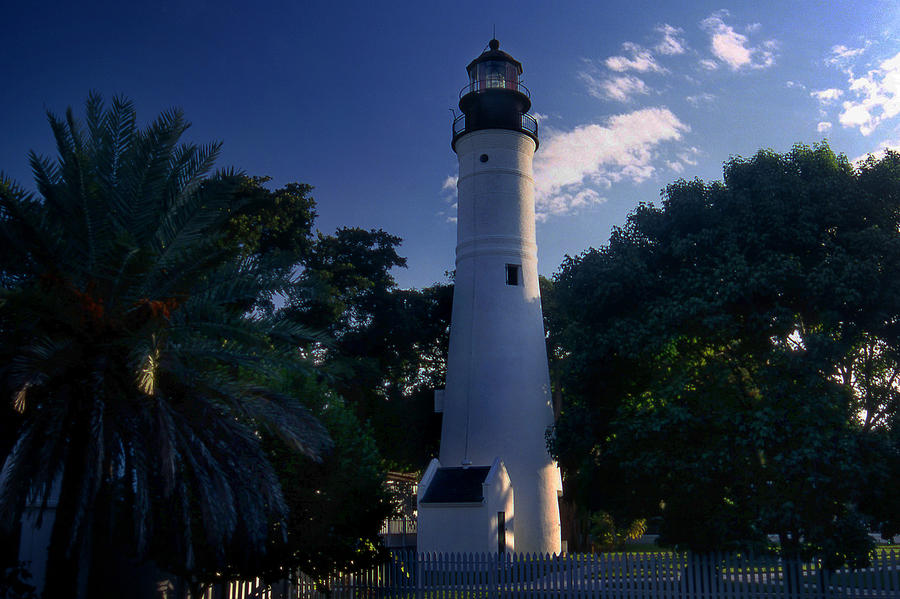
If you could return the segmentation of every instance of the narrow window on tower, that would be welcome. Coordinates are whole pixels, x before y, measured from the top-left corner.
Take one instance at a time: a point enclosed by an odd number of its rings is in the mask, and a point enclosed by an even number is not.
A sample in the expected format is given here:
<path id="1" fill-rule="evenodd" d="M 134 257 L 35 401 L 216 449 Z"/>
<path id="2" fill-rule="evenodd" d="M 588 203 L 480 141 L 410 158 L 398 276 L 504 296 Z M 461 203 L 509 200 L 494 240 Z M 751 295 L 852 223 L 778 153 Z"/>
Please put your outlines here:
<path id="1" fill-rule="evenodd" d="M 520 273 L 521 266 L 513 264 L 506 264 L 506 284 L 509 285 L 515 286 L 519 285 Z"/>

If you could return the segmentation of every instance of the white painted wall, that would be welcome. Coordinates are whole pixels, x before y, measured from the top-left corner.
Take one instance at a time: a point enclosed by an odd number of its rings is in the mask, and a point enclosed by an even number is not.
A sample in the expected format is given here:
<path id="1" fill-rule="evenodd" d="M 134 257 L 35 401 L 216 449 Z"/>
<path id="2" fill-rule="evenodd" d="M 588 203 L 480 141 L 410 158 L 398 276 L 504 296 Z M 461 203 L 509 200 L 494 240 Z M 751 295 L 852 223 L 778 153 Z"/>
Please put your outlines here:
<path id="1" fill-rule="evenodd" d="M 491 464 L 497 456 L 503 460 L 515 491 L 516 551 L 555 553 L 560 552 L 560 527 L 557 497 L 561 489 L 559 470 L 546 451 L 545 434 L 553 419 L 537 270 L 532 165 L 535 143 L 529 136 L 515 131 L 490 129 L 467 133 L 455 142 L 459 163 L 457 261 L 446 387 L 444 395 L 440 463 L 457 467 L 466 459 L 477 465 Z M 522 265 L 519 286 L 506 285 L 506 264 Z"/>
<path id="2" fill-rule="evenodd" d="M 515 551 L 515 539 L 514 528 L 515 518 L 514 494 L 507 471 L 500 459 L 495 459 L 482 487 L 485 500 L 481 502 L 429 504 L 420 502 L 435 472 L 440 466 L 439 460 L 432 460 L 418 486 L 417 552 L 452 552 L 467 553 L 498 552 L 498 512 L 504 512 L 506 523 L 506 552 Z"/>

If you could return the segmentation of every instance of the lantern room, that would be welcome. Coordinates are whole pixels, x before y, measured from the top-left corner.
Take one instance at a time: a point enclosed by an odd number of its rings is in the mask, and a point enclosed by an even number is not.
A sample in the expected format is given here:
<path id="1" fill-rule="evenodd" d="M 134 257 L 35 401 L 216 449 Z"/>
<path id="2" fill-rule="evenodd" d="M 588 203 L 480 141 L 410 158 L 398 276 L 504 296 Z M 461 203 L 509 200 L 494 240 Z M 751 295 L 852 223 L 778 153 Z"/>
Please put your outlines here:
<path id="1" fill-rule="evenodd" d="M 521 64 L 508 54 L 499 50 L 499 41 L 493 38 L 489 43 L 489 49 L 470 63 L 467 67 L 469 78 L 469 86 L 468 91 L 475 91 L 498 88 L 517 89 L 519 77 L 523 71 Z"/>
<path id="2" fill-rule="evenodd" d="M 467 66 L 469 82 L 460 92 L 459 107 L 463 114 L 455 118 L 453 125 L 453 148 L 459 137 L 469 132 L 486 129 L 503 129 L 519 131 L 532 137 L 537 145 L 538 141 L 536 120 L 527 113 L 531 106 L 529 90 L 519 81 L 523 70 L 521 63 L 505 52 L 499 49 L 499 41 L 493 38 L 485 51 Z"/>

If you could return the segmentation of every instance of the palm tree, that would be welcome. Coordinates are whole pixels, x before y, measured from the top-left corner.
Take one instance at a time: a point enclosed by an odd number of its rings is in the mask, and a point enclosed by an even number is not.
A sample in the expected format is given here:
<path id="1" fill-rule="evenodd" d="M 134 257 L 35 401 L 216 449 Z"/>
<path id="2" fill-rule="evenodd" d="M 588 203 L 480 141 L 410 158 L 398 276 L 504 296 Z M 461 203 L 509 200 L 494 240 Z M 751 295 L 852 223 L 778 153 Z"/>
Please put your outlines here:
<path id="1" fill-rule="evenodd" d="M 68 110 L 64 120 L 48 114 L 59 152 L 56 162 L 30 154 L 38 195 L 30 195 L 0 175 L 0 285 L 0 386 L 24 419 L 0 476 L 0 523 L 18 523 L 27 503 L 42 509 L 58 495 L 47 566 L 46 596 L 84 596 L 95 530 L 113 531 L 139 559 L 166 534 L 164 563 L 188 573 L 201 562 L 225 565 L 236 539 L 259 554 L 286 520 L 287 510 L 276 475 L 259 444 L 260 432 L 276 435 L 315 460 L 331 447 L 326 430 L 295 400 L 272 391 L 271 378 L 286 368 L 305 368 L 294 351 L 303 331 L 273 317 L 241 311 L 262 295 L 275 293 L 287 283 L 262 257 L 239 259 L 221 243 L 223 227 L 236 204 L 226 176 L 208 177 L 220 146 L 179 143 L 188 124 L 179 110 L 165 112 L 143 130 L 137 127 L 133 103 L 117 97 L 107 109 L 97 94 L 88 97 L 84 125 Z"/>

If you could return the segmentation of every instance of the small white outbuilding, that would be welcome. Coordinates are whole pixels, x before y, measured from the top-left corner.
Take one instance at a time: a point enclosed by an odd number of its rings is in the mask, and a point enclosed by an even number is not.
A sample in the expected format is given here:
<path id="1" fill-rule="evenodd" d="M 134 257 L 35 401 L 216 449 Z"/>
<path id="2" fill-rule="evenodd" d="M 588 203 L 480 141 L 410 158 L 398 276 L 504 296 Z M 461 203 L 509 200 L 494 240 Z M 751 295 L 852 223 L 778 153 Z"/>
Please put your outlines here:
<path id="1" fill-rule="evenodd" d="M 437 459 L 432 460 L 419 484 L 417 493 L 419 516 L 418 521 L 417 542 L 418 552 L 511 552 L 515 551 L 514 530 L 514 508 L 513 491 L 507 471 L 502 461 L 497 457 L 491 466 L 443 467 Z"/>

